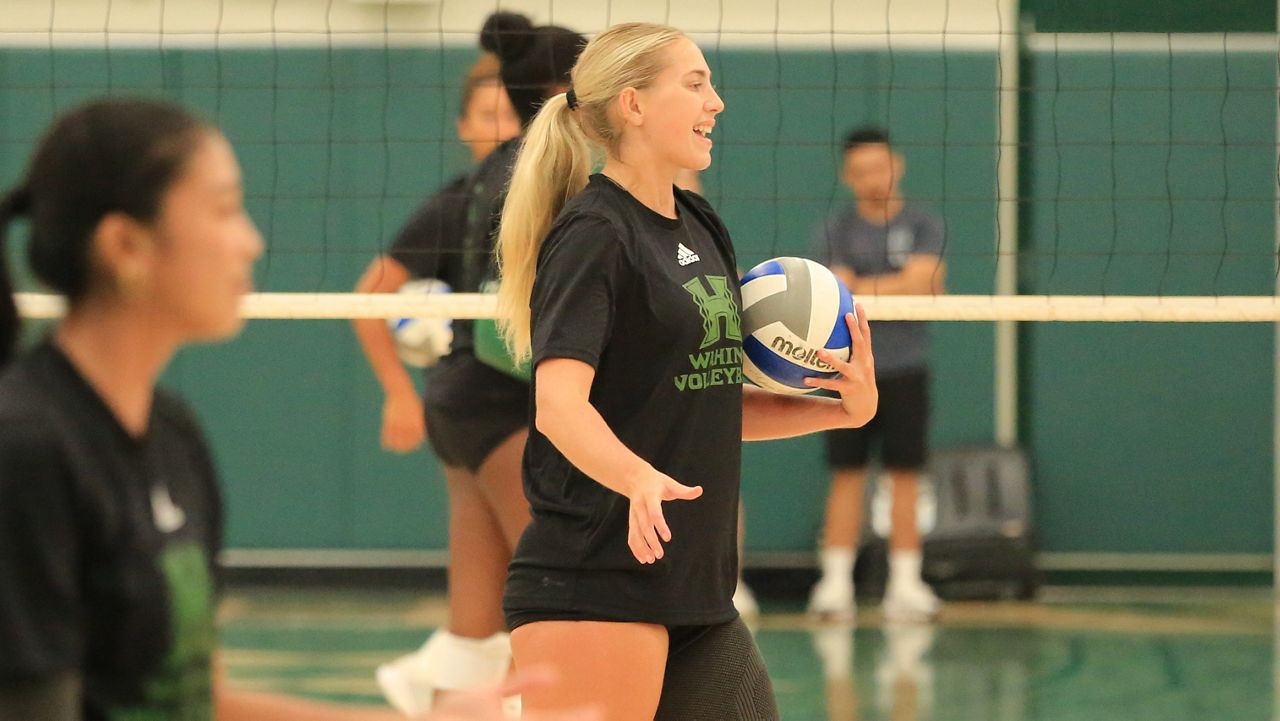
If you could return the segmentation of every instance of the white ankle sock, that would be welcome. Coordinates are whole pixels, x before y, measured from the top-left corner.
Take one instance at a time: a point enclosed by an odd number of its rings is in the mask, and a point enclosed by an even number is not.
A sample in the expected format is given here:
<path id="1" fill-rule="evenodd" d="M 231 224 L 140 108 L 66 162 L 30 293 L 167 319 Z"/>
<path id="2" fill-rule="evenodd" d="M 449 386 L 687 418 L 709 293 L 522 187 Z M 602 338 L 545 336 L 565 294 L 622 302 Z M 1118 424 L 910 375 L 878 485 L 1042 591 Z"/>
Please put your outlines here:
<path id="1" fill-rule="evenodd" d="M 436 650 L 439 665 L 433 680 L 435 688 L 443 690 L 468 690 L 497 684 L 507 675 L 511 662 L 510 634 L 499 632 L 482 639 L 458 636 L 443 630 L 443 636 Z"/>
<path id="2" fill-rule="evenodd" d="M 830 579 L 834 581 L 852 583 L 852 576 L 856 558 L 856 552 L 853 548 L 835 547 L 826 547 L 821 550 L 821 563 L 823 579 Z"/>
<path id="3" fill-rule="evenodd" d="M 889 560 L 889 586 L 897 586 L 906 584 L 908 586 L 922 584 L 922 553 L 918 551 L 892 551 Z"/>

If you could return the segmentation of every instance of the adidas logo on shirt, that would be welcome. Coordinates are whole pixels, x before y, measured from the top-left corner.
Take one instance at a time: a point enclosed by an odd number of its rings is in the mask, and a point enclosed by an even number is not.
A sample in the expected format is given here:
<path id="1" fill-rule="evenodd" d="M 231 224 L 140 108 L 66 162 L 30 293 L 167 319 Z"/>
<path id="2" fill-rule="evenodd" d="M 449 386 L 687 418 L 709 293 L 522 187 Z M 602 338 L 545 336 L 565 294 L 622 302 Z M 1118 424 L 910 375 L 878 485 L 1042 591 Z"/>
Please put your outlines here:
<path id="1" fill-rule="evenodd" d="M 683 267 L 699 261 L 700 257 L 693 251 L 687 247 L 682 243 L 678 243 L 677 258 L 679 265 Z"/>

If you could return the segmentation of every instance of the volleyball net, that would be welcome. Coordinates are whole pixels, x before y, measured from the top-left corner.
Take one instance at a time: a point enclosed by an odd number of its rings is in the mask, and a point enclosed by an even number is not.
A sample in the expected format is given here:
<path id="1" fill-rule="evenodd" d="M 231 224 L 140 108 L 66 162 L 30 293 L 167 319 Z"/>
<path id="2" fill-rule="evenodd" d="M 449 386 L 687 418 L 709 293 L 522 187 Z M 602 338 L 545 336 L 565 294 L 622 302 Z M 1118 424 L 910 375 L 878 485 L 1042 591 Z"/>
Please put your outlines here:
<path id="1" fill-rule="evenodd" d="M 842 136 L 860 123 L 884 126 L 907 161 L 905 194 L 944 219 L 950 290 L 957 295 L 1036 296 L 1041 298 L 866 299 L 878 317 L 993 320 L 1229 320 L 1238 302 L 1240 320 L 1270 321 L 1277 269 L 1275 238 L 1275 39 L 1264 33 L 1069 33 L 1037 31 L 1058 5 L 981 0 L 926 4 L 887 0 L 873 8 L 832 0 L 791 3 L 640 3 L 605 0 L 506 2 L 328 0 L 317 2 L 25 0 L 0 20 L 5 59 L 4 174 L 15 178 L 33 142 L 56 111 L 103 92 L 160 95 L 191 105 L 222 127 L 241 154 L 251 210 L 269 242 L 257 278 L 264 293 L 245 304 L 250 317 L 339 317 L 342 303 L 355 315 L 424 313 L 464 317 L 487 305 L 469 298 L 342 299 L 314 294 L 350 290 L 353 270 L 384 250 L 415 204 L 468 162 L 453 125 L 468 64 L 477 54 L 476 33 L 489 11 L 506 8 L 590 34 L 625 19 L 668 22 L 688 31 L 705 50 L 728 108 L 716 130 L 715 163 L 702 177 L 703 190 L 725 217 L 746 265 L 774 255 L 808 255 L 813 226 L 850 198 L 839 180 Z M 57 305 L 24 296 L 24 312 L 44 314 Z"/>

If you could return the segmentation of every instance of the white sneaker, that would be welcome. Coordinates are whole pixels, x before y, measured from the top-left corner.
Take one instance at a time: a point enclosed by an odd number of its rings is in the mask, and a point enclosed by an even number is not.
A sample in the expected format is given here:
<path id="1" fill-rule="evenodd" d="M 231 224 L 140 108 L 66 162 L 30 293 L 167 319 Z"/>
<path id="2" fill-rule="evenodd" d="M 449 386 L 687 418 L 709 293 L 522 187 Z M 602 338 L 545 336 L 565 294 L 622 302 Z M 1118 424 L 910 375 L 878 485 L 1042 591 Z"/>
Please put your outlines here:
<path id="1" fill-rule="evenodd" d="M 929 622 L 940 612 L 941 602 L 931 589 L 924 582 L 891 584 L 883 600 L 883 611 L 885 619 L 890 621 L 919 622 Z"/>
<path id="2" fill-rule="evenodd" d="M 760 611 L 758 603 L 752 591 L 745 583 L 743 579 L 739 578 L 732 599 L 735 608 L 744 620 L 751 620 L 758 618 Z"/>
<path id="3" fill-rule="evenodd" d="M 430 712 L 435 702 L 436 693 L 443 691 L 435 687 L 430 680 L 434 673 L 434 667 L 423 648 L 415 652 L 378 667 L 376 671 L 377 682 L 390 705 L 409 718 L 418 718 Z M 502 711 L 506 718 L 516 720 L 521 718 L 522 710 L 521 696 L 516 695 L 502 698 Z M 450 690 L 443 693 L 457 693 Z"/>
<path id="4" fill-rule="evenodd" d="M 837 580 L 824 576 L 812 589 L 808 606 L 808 613 L 823 620 L 846 623 L 854 621 L 856 614 L 856 602 L 854 596 L 854 587 L 851 581 Z"/>
<path id="5" fill-rule="evenodd" d="M 436 689 L 430 681 L 436 672 L 426 644 L 423 648 L 377 667 L 376 678 L 378 684 L 390 705 L 405 715 L 412 718 L 429 712 L 433 706 Z"/>
<path id="6" fill-rule="evenodd" d="M 437 629 L 420 649 L 376 668 L 376 681 L 391 705 L 409 717 L 418 717 L 432 710 L 437 692 L 449 692 L 483 687 L 498 683 L 507 674 L 511 663 L 510 643 L 508 634 L 496 633 L 486 639 L 472 639 L 455 636 L 444 629 Z"/>

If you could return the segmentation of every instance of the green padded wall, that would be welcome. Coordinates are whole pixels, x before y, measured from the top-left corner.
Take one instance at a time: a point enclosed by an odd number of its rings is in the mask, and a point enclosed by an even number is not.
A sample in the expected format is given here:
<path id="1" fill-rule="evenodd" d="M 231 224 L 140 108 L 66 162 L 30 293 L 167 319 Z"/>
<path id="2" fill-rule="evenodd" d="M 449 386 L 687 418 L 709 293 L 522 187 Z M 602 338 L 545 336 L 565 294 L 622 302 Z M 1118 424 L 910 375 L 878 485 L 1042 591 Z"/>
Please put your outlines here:
<path id="1" fill-rule="evenodd" d="M 1026 62 L 1033 92 L 1025 94 L 1024 185 L 1031 202 L 1024 202 L 1022 292 L 1100 295 L 1272 295 L 1275 285 L 1275 52 L 1139 52 L 1120 49 L 1115 52 L 1040 52 Z M 1272 548 L 1274 327 L 1268 324 L 1102 324 L 1026 323 L 1022 331 L 1022 437 L 1034 453 L 1042 547 L 1059 551 L 1266 553 Z"/>

